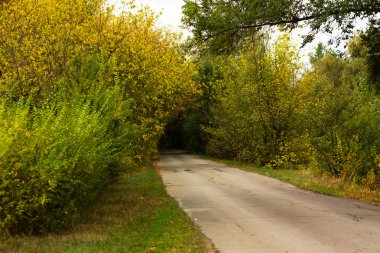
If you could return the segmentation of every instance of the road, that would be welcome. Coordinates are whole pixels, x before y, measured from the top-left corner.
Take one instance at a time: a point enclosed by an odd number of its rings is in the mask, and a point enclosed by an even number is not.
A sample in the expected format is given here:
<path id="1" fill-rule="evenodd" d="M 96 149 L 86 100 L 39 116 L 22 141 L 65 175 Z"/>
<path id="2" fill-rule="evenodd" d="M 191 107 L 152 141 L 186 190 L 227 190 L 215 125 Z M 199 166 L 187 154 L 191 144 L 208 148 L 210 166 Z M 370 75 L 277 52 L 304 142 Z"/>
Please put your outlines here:
<path id="1" fill-rule="evenodd" d="M 362 202 L 317 194 L 299 189 L 273 179 L 216 163 L 191 155 L 178 152 L 169 152 L 163 154 L 158 162 L 163 180 L 166 185 L 168 193 L 175 198 L 181 207 L 201 229 L 206 236 L 211 239 L 218 251 L 224 253 L 243 253 L 247 252 L 268 253 L 274 252 L 289 253 L 340 252 L 344 253 L 363 252 L 380 252 L 380 206 L 373 205 Z"/>

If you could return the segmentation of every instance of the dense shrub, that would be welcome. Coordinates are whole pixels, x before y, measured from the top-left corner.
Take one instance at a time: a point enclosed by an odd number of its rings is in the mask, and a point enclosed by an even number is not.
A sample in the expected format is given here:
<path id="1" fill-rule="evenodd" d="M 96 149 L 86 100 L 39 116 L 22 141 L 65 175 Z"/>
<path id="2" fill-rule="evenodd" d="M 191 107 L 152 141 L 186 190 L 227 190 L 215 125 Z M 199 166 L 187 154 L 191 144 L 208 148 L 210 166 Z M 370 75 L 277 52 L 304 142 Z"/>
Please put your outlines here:
<path id="1" fill-rule="evenodd" d="M 133 127 L 129 126 L 129 131 L 117 129 L 116 116 L 118 107 L 116 97 L 118 90 L 107 93 L 108 98 L 101 108 L 94 107 L 94 101 L 81 100 L 60 102 L 51 108 L 35 108 L 28 102 L 20 100 L 16 103 L 10 103 L 2 102 L 0 113 L 0 135 L 2 141 L 0 145 L 0 203 L 0 227 L 11 233 L 43 232 L 53 230 L 68 224 L 77 217 L 79 207 L 92 201 L 98 193 L 115 175 L 115 163 L 125 151 L 132 137 Z"/>
<path id="2" fill-rule="evenodd" d="M 228 58 L 223 77 L 224 92 L 218 94 L 211 107 L 211 126 L 206 127 L 208 138 L 205 151 L 210 155 L 279 168 L 309 167 L 317 171 L 335 176 L 345 182 L 375 188 L 380 187 L 380 134 L 379 130 L 380 120 L 380 101 L 378 95 L 372 90 L 366 63 L 362 58 L 344 58 L 329 51 L 321 53 L 313 62 L 313 68 L 303 73 L 298 71 L 297 57 L 286 39 L 282 38 L 271 47 L 262 41 Z M 192 124 L 183 126 L 191 129 Z"/>
<path id="3" fill-rule="evenodd" d="M 185 112 L 182 117 L 181 120 L 183 131 L 183 137 L 186 149 L 197 153 L 204 153 L 209 139 L 206 128 L 209 127 L 209 121 L 212 116 L 211 108 L 218 99 L 219 95 L 223 93 L 224 82 L 222 82 L 223 76 L 222 72 L 224 71 L 223 67 L 224 61 L 222 57 L 217 57 L 209 55 L 203 55 L 197 60 L 198 72 L 194 79 L 199 84 L 201 92 L 201 96 L 198 97 L 196 105 Z"/>
<path id="4" fill-rule="evenodd" d="M 300 89 L 299 80 L 297 76 L 298 68 L 295 54 L 289 43 L 288 37 L 283 37 L 278 40 L 273 49 L 268 48 L 264 43 L 253 45 L 247 50 L 243 51 L 237 56 L 231 57 L 228 62 L 228 67 L 224 73 L 225 88 L 224 93 L 214 105 L 212 109 L 213 118 L 211 122 L 212 127 L 207 128 L 210 136 L 207 146 L 207 152 L 212 155 L 248 162 L 252 162 L 259 165 L 269 165 L 277 167 L 289 162 L 293 159 L 295 152 L 290 142 L 299 135 L 297 131 L 299 121 L 296 115 L 300 105 Z"/>
<path id="5" fill-rule="evenodd" d="M 331 55 L 328 55 L 318 61 L 314 71 L 306 75 L 303 81 L 307 83 L 308 89 L 307 101 L 305 107 L 308 113 L 310 141 L 313 151 L 314 162 L 312 167 L 320 171 L 329 173 L 340 178 L 344 181 L 374 187 L 379 184 L 380 176 L 380 170 L 377 158 L 380 151 L 380 133 L 378 129 L 380 122 L 380 107 L 379 100 L 369 88 L 368 82 L 365 78 L 365 65 L 357 61 L 344 61 Z M 338 64 L 340 68 L 335 68 Z"/>
<path id="6" fill-rule="evenodd" d="M 130 164 L 150 159 L 157 154 L 157 144 L 167 122 L 189 105 L 198 91 L 193 78 L 194 68 L 177 45 L 178 37 L 170 32 L 155 27 L 155 14 L 147 9 L 132 12 L 133 4 L 128 2 L 121 12 L 117 12 L 103 0 L 17 0 L 0 2 L 0 140 L 0 232 L 13 233 L 45 232 L 67 225 L 78 216 L 78 209 L 89 203 L 116 173 L 115 166 L 121 160 Z"/>

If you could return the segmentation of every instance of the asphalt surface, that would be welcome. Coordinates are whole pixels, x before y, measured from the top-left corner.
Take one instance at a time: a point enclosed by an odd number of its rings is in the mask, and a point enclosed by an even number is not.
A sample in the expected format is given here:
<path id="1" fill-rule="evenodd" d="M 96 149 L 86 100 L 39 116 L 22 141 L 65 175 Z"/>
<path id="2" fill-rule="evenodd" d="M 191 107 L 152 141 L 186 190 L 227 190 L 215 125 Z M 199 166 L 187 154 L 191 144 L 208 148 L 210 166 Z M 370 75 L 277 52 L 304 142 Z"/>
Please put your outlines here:
<path id="1" fill-rule="evenodd" d="M 317 194 L 299 189 L 276 180 L 202 159 L 196 156 L 178 152 L 165 152 L 158 162 L 163 180 L 166 185 L 168 193 L 177 200 L 182 208 L 212 241 L 220 253 L 243 253 L 248 252 L 269 253 L 274 252 L 291 253 L 295 252 L 306 253 L 321 252 L 325 253 L 340 252 L 344 253 L 363 252 L 380 252 L 380 207 L 362 202 Z"/>

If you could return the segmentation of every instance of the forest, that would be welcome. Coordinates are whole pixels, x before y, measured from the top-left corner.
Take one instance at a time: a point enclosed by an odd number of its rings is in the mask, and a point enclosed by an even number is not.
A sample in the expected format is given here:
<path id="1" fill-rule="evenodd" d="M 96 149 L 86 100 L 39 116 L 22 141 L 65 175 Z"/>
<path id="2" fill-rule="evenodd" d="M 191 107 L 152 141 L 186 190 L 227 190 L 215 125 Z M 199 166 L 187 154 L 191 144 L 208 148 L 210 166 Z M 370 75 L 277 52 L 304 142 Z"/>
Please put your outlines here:
<path id="1" fill-rule="evenodd" d="M 185 0 L 183 24 L 193 31 L 193 36 L 184 43 L 177 34 L 156 25 L 157 15 L 147 8 L 137 10 L 131 2 L 121 11 L 117 12 L 103 0 L 0 0 L 0 232 L 7 234 L 33 233 L 40 234 L 61 229 L 79 218 L 80 209 L 92 203 L 103 189 L 118 176 L 120 171 L 151 161 L 159 156 L 159 148 L 182 147 L 196 153 L 245 162 L 270 169 L 306 169 L 338 178 L 344 182 L 373 190 L 380 189 L 380 24 L 376 18 L 380 8 L 380 4 L 372 1 L 314 1 L 310 5 L 289 1 L 271 0 L 268 5 L 263 1 L 227 1 Z M 336 27 L 340 28 L 347 52 L 338 52 L 334 47 L 321 44 L 310 55 L 310 67 L 305 67 L 289 35 L 303 21 L 311 27 L 310 32 L 304 39 L 304 43 L 310 42 L 317 32 L 327 32 Z M 367 19 L 369 24 L 365 31 L 354 32 L 352 24 L 356 18 Z M 283 33 L 273 42 L 263 27 L 278 26 Z"/>

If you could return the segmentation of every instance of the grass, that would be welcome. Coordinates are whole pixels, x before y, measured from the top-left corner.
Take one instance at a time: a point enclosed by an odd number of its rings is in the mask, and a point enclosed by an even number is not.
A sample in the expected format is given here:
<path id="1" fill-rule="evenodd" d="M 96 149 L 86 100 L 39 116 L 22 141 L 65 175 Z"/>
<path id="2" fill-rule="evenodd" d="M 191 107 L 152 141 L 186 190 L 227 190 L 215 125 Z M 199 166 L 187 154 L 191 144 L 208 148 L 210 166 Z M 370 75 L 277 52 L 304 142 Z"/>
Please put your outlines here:
<path id="1" fill-rule="evenodd" d="M 356 199 L 366 201 L 375 204 L 380 204 L 380 189 L 373 190 L 357 185 L 345 183 L 337 178 L 327 175 L 319 174 L 314 172 L 309 169 L 300 170 L 288 169 L 283 169 L 277 170 L 265 167 L 256 167 L 253 165 L 235 161 L 225 160 L 209 157 L 206 159 L 225 164 L 232 167 L 236 167 L 247 171 L 274 178 L 290 184 L 302 189 L 304 189 L 323 194 L 341 197 Z"/>
<path id="2" fill-rule="evenodd" d="M 0 239 L 0 252 L 34 252 L 38 253 L 53 252 L 81 253 L 108 252 L 201 252 L 211 252 L 212 248 L 201 232 L 194 226 L 189 218 L 182 212 L 177 204 L 167 194 L 160 178 L 152 168 L 131 172 L 122 174 L 119 180 L 113 184 L 102 194 L 97 202 L 91 209 L 83 212 L 82 221 L 69 230 L 61 233 L 42 236 L 25 236 Z"/>

